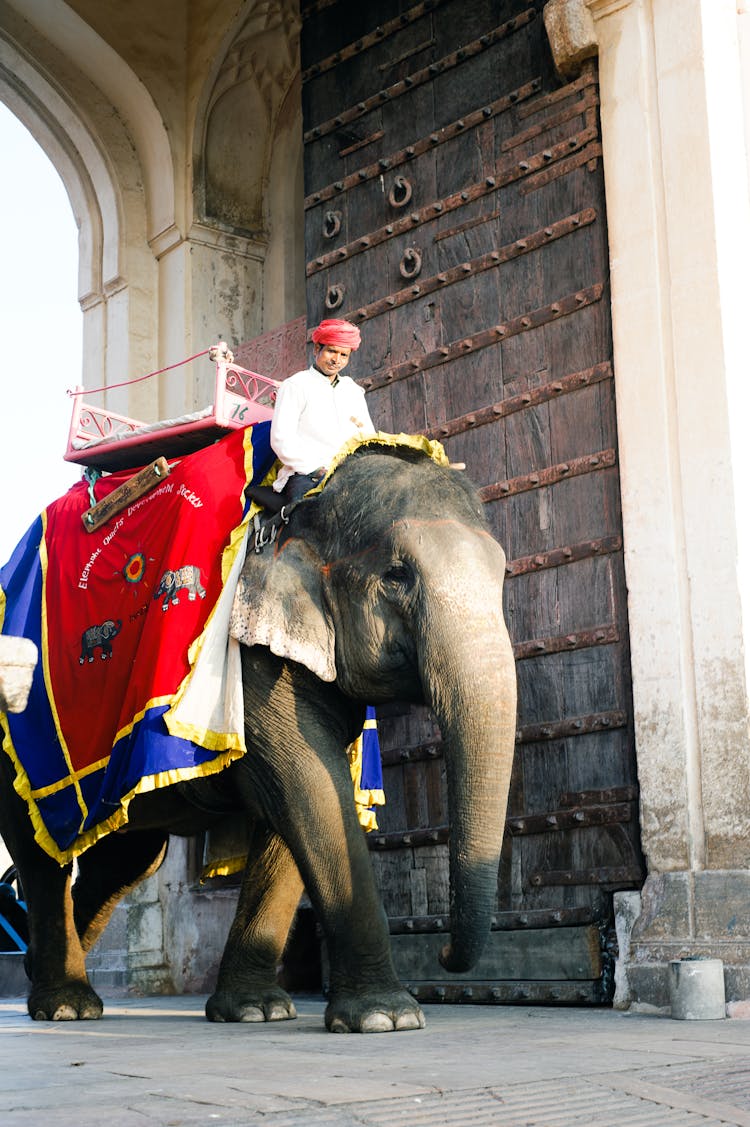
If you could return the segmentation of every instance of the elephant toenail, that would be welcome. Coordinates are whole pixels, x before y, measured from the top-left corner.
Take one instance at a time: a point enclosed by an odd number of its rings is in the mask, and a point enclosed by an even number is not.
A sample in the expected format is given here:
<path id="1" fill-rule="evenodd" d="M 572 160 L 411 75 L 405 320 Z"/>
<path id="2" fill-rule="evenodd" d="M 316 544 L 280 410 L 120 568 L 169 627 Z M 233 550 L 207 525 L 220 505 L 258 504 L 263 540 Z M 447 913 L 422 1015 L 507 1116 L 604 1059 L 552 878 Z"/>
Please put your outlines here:
<path id="1" fill-rule="evenodd" d="M 257 1007 L 247 1007 L 240 1012 L 240 1021 L 244 1023 L 256 1023 L 266 1021 L 265 1015 L 261 1009 Z"/>
<path id="2" fill-rule="evenodd" d="M 380 1012 L 375 1012 L 370 1014 L 362 1021 L 360 1029 L 362 1033 L 377 1033 L 393 1031 L 394 1027 L 393 1021 L 387 1014 Z"/>
<path id="3" fill-rule="evenodd" d="M 63 1004 L 56 1009 L 52 1017 L 52 1021 L 71 1021 L 77 1019 L 78 1015 L 74 1008 L 68 1004 Z"/>
<path id="4" fill-rule="evenodd" d="M 405 1013 L 396 1018 L 395 1026 L 396 1030 L 405 1030 L 420 1029 L 425 1027 L 425 1021 L 422 1013 Z"/>

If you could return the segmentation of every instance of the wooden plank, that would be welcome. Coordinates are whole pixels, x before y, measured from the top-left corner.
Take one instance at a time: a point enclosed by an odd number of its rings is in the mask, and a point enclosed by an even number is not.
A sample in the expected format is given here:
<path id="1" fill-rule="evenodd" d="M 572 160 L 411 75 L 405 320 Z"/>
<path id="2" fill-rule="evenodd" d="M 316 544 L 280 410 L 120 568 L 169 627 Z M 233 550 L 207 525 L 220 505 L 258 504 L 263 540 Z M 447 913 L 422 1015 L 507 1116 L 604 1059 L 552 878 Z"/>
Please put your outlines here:
<path id="1" fill-rule="evenodd" d="M 487 981 L 523 979 L 531 981 L 551 980 L 572 981 L 598 979 L 602 969 L 599 928 L 591 925 L 581 927 L 491 932 L 484 953 L 471 971 L 457 974 L 444 971 L 438 960 L 439 952 L 448 940 L 448 935 L 438 933 L 391 936 L 391 947 L 397 975 L 402 981 L 413 983 L 422 979 L 451 982 L 474 979 Z"/>
<path id="2" fill-rule="evenodd" d="M 612 1003 L 612 977 L 588 981 L 530 981 L 484 982 L 473 980 L 467 983 L 425 982 L 409 984 L 410 991 L 420 1002 L 436 1004 L 474 1004 L 527 1005 L 531 1004 L 594 1005 L 599 1006 Z"/>
<path id="3" fill-rule="evenodd" d="M 398 17 L 379 23 L 375 29 L 359 37 L 357 41 L 348 44 L 327 57 L 315 62 L 302 72 L 302 82 L 305 83 L 336 67 L 342 62 L 360 56 L 371 48 L 385 42 L 405 27 L 421 20 L 445 0 L 427 0 L 408 9 Z M 387 46 L 388 53 L 392 53 L 393 48 L 390 42 Z M 309 9 L 305 8 L 304 15 L 308 15 Z"/>
<path id="4" fill-rule="evenodd" d="M 407 146 L 380 158 L 375 162 L 360 167 L 316 192 L 314 197 L 306 201 L 306 206 L 337 199 L 341 193 L 362 185 L 369 180 L 380 179 L 386 171 L 409 174 L 404 166 L 410 167 L 416 158 L 457 137 L 468 128 L 484 123 L 490 118 L 506 111 L 519 102 L 533 95 L 540 87 L 541 79 L 534 78 L 516 90 L 463 115 L 459 120 L 437 129 L 432 128 L 426 137 L 413 138 Z M 369 145 L 385 138 L 385 131 L 381 129 L 371 133 L 359 143 L 341 151 L 341 156 L 359 152 L 365 144 Z M 306 265 L 308 276 L 329 263 L 334 256 L 325 254 Z M 414 115 L 409 115 L 410 126 L 413 130 Z"/>
<path id="5" fill-rule="evenodd" d="M 114 490 L 105 498 L 88 509 L 81 517 L 84 528 L 87 532 L 95 531 L 134 501 L 148 493 L 170 474 L 171 468 L 164 457 L 159 457 L 152 463 L 134 475 Z"/>
<path id="6" fill-rule="evenodd" d="M 308 144 L 322 138 L 385 104 L 391 105 L 396 100 L 411 92 L 415 88 L 433 82 L 438 74 L 447 72 L 460 65 L 464 60 L 476 57 L 534 20 L 536 12 L 529 7 L 525 12 L 486 32 L 484 36 L 462 46 L 459 51 L 454 51 L 440 59 L 412 73 L 404 79 L 394 83 L 364 98 L 360 102 L 338 111 L 334 117 L 316 123 L 304 133 L 304 142 Z"/>

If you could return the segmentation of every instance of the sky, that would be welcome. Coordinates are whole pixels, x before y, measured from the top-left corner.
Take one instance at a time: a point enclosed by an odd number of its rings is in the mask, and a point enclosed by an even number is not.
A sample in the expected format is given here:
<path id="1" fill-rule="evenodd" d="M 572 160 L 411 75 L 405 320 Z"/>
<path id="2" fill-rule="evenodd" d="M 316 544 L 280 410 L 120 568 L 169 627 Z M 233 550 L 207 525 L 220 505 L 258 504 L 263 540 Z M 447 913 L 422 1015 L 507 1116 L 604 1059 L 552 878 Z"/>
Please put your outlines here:
<path id="1" fill-rule="evenodd" d="M 78 234 L 71 206 L 61 179 L 42 149 L 11 111 L 0 103 L 0 149 L 4 171 L 0 179 L 0 354 L 4 376 L 2 402 L 2 442 L 0 446 L 0 566 L 5 563 L 28 527 L 46 505 L 64 493 L 80 476 L 80 468 L 63 461 L 72 404 L 65 391 L 81 382 L 82 316 L 77 300 Z"/>

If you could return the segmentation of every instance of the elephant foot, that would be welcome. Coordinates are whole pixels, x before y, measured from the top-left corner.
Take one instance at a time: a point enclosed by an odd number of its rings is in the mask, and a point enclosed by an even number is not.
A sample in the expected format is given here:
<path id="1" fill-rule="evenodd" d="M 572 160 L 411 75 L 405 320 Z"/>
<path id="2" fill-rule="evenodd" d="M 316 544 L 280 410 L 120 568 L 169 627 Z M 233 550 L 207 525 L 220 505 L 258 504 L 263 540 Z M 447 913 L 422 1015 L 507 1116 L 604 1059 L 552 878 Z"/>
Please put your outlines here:
<path id="1" fill-rule="evenodd" d="M 274 986 L 253 991 L 248 989 L 234 992 L 218 990 L 208 999 L 205 1009 L 207 1020 L 215 1022 L 241 1022 L 250 1023 L 288 1020 L 296 1018 L 297 1014 L 293 1001 L 280 987 Z"/>
<path id="2" fill-rule="evenodd" d="M 98 1020 L 103 1014 L 103 1004 L 100 998 L 87 983 L 71 983 L 52 989 L 32 988 L 27 1004 L 31 1018 L 38 1021 L 55 1021 Z"/>
<path id="3" fill-rule="evenodd" d="M 333 996 L 326 1009 L 325 1016 L 326 1029 L 334 1033 L 377 1033 L 421 1029 L 425 1027 L 424 1014 L 415 999 L 406 991 L 400 988 L 389 991 L 365 991 L 354 993 L 340 993 Z"/>

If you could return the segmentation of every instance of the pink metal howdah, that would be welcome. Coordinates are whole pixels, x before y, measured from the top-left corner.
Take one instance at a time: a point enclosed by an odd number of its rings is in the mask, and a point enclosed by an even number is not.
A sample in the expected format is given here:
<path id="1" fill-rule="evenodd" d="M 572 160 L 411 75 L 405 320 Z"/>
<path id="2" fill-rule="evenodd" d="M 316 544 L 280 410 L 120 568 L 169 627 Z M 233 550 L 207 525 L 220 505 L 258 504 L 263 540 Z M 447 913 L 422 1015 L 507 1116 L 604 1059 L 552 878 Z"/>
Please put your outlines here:
<path id="1" fill-rule="evenodd" d="M 185 455 L 210 444 L 229 430 L 243 427 L 271 418 L 278 382 L 236 364 L 224 341 L 198 355 L 207 355 L 216 365 L 216 377 L 213 403 L 199 411 L 176 418 L 150 424 L 84 402 L 85 389 L 78 387 L 69 393 L 73 398 L 73 410 L 64 460 L 109 471 L 138 467 L 161 455 L 168 457 Z"/>

